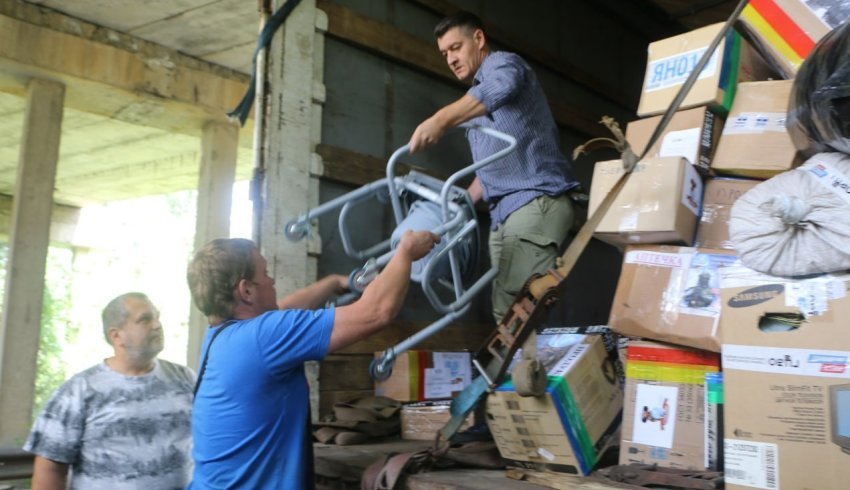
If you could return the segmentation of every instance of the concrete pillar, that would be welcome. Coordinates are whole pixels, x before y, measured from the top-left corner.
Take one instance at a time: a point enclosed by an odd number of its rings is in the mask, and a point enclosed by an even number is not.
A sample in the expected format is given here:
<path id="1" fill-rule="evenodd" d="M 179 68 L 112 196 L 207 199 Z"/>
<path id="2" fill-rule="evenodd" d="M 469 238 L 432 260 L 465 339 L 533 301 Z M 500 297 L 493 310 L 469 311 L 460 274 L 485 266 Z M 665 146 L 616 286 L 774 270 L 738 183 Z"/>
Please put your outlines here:
<path id="1" fill-rule="evenodd" d="M 201 142 L 201 156 L 198 189 L 196 226 L 194 250 L 198 249 L 210 240 L 217 238 L 226 238 L 230 236 L 230 221 L 232 194 L 237 161 L 238 129 L 236 124 L 216 122 L 210 122 L 204 125 Z M 201 345 L 207 325 L 206 317 L 193 304 L 190 313 L 187 355 L 187 366 L 197 370 Z"/>
<path id="2" fill-rule="evenodd" d="M 31 426 L 37 353 L 39 345 L 46 259 L 48 249 L 54 186 L 58 160 L 65 88 L 61 83 L 44 80 L 31 80 L 28 86 L 26 110 L 12 214 L 12 224 L 2 320 L 0 324 L 0 446 L 9 445 L 19 446 L 24 440 Z"/>
<path id="3" fill-rule="evenodd" d="M 319 157 L 314 151 L 321 138 L 321 105 L 324 101 L 323 71 L 324 47 L 323 38 L 327 25 L 327 16 L 316 8 L 316 0 L 303 0 L 293 11 L 271 45 L 269 56 L 269 118 L 264 148 L 267 167 L 264 192 L 265 202 L 261 234 L 261 248 L 268 262 L 270 274 L 275 278 L 279 296 L 311 284 L 317 279 L 317 256 L 320 252 L 320 240 L 315 232 L 310 240 L 294 243 L 288 241 L 283 234 L 284 224 L 318 203 L 318 180 L 310 174 Z M 311 385 L 311 400 L 314 420 L 318 415 L 318 366 L 308 363 L 308 380 Z M 277 0 L 275 9 L 283 3 Z"/>

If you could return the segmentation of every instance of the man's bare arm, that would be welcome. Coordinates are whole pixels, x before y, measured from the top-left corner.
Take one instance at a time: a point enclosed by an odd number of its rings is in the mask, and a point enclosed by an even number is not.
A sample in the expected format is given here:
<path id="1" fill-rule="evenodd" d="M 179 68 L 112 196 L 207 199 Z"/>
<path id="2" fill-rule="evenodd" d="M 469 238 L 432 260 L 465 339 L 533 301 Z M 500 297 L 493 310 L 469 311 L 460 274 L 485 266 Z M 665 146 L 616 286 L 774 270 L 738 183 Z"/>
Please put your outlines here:
<path id="1" fill-rule="evenodd" d="M 326 277 L 306 287 L 280 298 L 277 303 L 279 309 L 314 309 L 322 307 L 331 297 L 344 293 L 347 289 L 348 281 L 345 276 L 335 274 Z"/>
<path id="2" fill-rule="evenodd" d="M 426 255 L 440 239 L 431 232 L 423 231 L 414 232 L 408 231 L 402 237 L 393 257 L 380 274 L 367 287 L 359 300 L 351 304 L 336 309 L 334 322 L 328 352 L 332 353 L 374 333 L 392 321 L 401 309 L 408 289 L 412 262 Z"/>
<path id="3" fill-rule="evenodd" d="M 34 459 L 34 464 L 31 490 L 65 490 L 67 486 L 67 478 L 69 466 L 68 464 L 61 463 L 36 455 Z"/>
<path id="4" fill-rule="evenodd" d="M 457 126 L 476 117 L 486 114 L 486 107 L 478 100 L 471 95 L 467 94 L 456 101 L 442 108 L 432 116 L 421 123 L 414 132 L 409 142 L 409 153 L 414 153 L 439 141 L 447 129 Z"/>

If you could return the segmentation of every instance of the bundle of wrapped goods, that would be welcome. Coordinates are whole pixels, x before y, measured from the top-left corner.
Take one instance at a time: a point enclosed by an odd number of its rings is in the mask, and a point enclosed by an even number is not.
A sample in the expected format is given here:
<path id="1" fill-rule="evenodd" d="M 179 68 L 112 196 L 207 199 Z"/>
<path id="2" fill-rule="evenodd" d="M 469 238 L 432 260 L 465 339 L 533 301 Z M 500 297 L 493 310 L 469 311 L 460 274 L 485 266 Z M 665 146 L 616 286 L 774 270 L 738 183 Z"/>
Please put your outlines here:
<path id="1" fill-rule="evenodd" d="M 800 168 L 777 176 L 758 185 L 733 204 L 729 227 L 731 242 L 745 264 L 752 269 L 777 276 L 795 276 L 850 269 L 850 156 L 839 153 L 822 153 L 811 158 Z"/>
<path id="2" fill-rule="evenodd" d="M 850 81 L 850 21 L 830 33 L 820 41 L 804 63 L 795 79 L 787 116 L 787 126 L 795 145 L 809 156 L 819 152 L 828 152 L 835 151 L 850 154 Z"/>
<path id="3" fill-rule="evenodd" d="M 800 157 L 785 126 L 786 115 L 793 82 L 789 80 L 750 82 L 740 84 L 722 133 L 711 167 L 716 173 L 762 179 L 766 179 L 799 165 Z"/>
<path id="4" fill-rule="evenodd" d="M 723 29 L 723 23 L 718 23 L 683 34 L 651 43 L 648 48 L 648 62 L 643 88 L 637 113 L 640 117 L 662 114 L 668 107 L 714 38 Z M 719 113 L 724 114 L 730 109 L 737 83 L 742 81 L 767 80 L 776 74 L 754 49 L 738 34 L 730 30 L 719 45 L 681 105 L 682 109 L 700 106 L 709 106 Z"/>
<path id="5" fill-rule="evenodd" d="M 650 341 L 629 341 L 627 352 L 622 438 L 620 448 L 620 464 L 638 463 L 693 470 L 713 470 L 722 469 L 719 447 L 722 442 L 720 400 L 715 396 L 720 366 L 720 354 Z M 711 385 L 706 379 L 709 374 Z"/>
<path id="6" fill-rule="evenodd" d="M 822 39 L 802 66 L 794 83 L 793 96 L 788 114 L 788 125 L 795 137 L 794 143 L 811 151 L 829 151 L 816 154 L 800 168 L 777 176 L 759 185 L 735 203 L 730 220 L 730 238 L 745 265 L 757 271 L 780 276 L 795 276 L 850 269 L 850 136 L 850 53 L 850 24 L 845 24 Z"/>
<path id="7" fill-rule="evenodd" d="M 850 275 L 824 275 L 803 279 L 790 279 L 767 275 L 745 267 L 739 263 L 725 268 L 720 273 L 722 306 L 721 325 L 723 380 L 725 481 L 727 489 L 741 490 L 754 488 L 775 489 L 782 488 L 832 490 L 846 489 L 850 475 L 850 338 L 847 334 L 850 312 Z"/>
<path id="8" fill-rule="evenodd" d="M 628 246 L 624 255 L 623 264 L 611 310 L 608 325 L 616 332 L 627 336 L 647 338 L 716 352 L 720 352 L 720 340 L 718 330 L 720 311 L 718 271 L 737 259 L 729 250 L 715 250 L 659 245 Z"/>
<path id="9" fill-rule="evenodd" d="M 739 16 L 742 24 L 759 51 L 786 78 L 794 78 L 801 64 L 814 47 L 816 43 L 832 29 L 844 22 L 850 15 L 850 3 L 846 0 L 751 0 Z"/>
<path id="10" fill-rule="evenodd" d="M 451 418 L 450 408 L 451 400 L 409 403 L 403 405 L 400 412 L 401 428 L 401 438 L 408 440 L 426 440 L 431 441 L 435 440 L 437 432 L 445 426 Z M 466 430 L 472 426 L 474 417 L 470 416 L 460 426 L 460 431 Z"/>
<path id="11" fill-rule="evenodd" d="M 647 158 L 637 164 L 632 174 L 595 230 L 594 237 L 617 246 L 635 243 L 674 243 L 690 245 L 693 241 L 703 193 L 703 183 L 694 166 L 682 157 Z M 596 163 L 591 184 L 588 213 L 593 214 L 607 194 L 624 172 L 621 159 Z"/>
<path id="12" fill-rule="evenodd" d="M 729 237 L 729 221 L 733 204 L 748 191 L 757 185 L 760 181 L 746 179 L 726 178 L 715 178 L 707 181 L 705 188 L 701 215 L 697 230 L 697 234 L 694 246 L 700 248 L 735 250 Z"/>

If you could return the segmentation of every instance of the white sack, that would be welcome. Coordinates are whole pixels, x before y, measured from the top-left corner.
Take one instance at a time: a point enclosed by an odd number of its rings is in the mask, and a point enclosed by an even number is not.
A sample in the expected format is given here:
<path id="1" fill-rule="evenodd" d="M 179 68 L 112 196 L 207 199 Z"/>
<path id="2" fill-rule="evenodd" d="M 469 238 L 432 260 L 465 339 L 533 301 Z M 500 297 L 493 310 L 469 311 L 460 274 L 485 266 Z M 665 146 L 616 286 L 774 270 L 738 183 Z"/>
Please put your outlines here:
<path id="1" fill-rule="evenodd" d="M 840 153 L 821 153 L 812 157 L 801 167 L 778 175 L 756 186 L 738 199 L 732 207 L 729 225 L 730 239 L 745 265 L 757 271 L 779 276 L 792 276 L 850 270 L 850 156 Z"/>

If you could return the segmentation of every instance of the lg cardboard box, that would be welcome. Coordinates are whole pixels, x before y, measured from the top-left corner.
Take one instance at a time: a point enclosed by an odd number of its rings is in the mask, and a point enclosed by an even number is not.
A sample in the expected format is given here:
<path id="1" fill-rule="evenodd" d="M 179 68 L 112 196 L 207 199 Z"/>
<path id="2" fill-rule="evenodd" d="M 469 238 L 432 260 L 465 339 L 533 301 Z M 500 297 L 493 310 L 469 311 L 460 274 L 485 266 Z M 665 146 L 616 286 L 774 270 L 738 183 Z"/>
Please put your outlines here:
<path id="1" fill-rule="evenodd" d="M 698 225 L 695 246 L 704 248 L 735 250 L 729 239 L 728 224 L 732 206 L 739 197 L 758 184 L 759 181 L 754 180 L 727 178 L 716 178 L 710 180 L 706 183 L 700 220 Z"/>
<path id="2" fill-rule="evenodd" d="M 728 268 L 723 274 L 721 331 L 723 340 L 722 361 L 724 372 L 725 432 L 725 473 L 726 489 L 846 489 L 850 480 L 850 337 L 850 276 L 825 276 L 793 281 L 757 273 L 744 267 Z"/>
<path id="3" fill-rule="evenodd" d="M 622 405 L 622 388 L 616 374 L 614 363 L 605 348 L 601 336 L 565 334 L 551 341 L 558 349 L 544 348 L 544 352 L 564 352 L 547 372 L 549 381 L 545 395 L 541 397 L 521 397 L 514 390 L 510 382 L 504 384 L 487 397 L 486 408 L 487 423 L 501 454 L 511 465 L 540 470 L 548 470 L 585 475 L 589 473 L 605 449 L 617 441 Z"/>
<path id="4" fill-rule="evenodd" d="M 638 110 L 639 117 L 662 114 L 670 104 L 714 38 L 722 29 L 723 23 L 717 23 L 677 36 L 651 43 L 648 48 L 648 63 Z M 740 81 L 765 80 L 772 76 L 773 72 L 759 55 L 736 33 L 730 30 L 719 45 L 681 105 L 682 109 L 707 105 L 724 114 L 728 111 L 735 94 L 736 85 Z"/>
<path id="5" fill-rule="evenodd" d="M 694 167 L 684 158 L 676 157 L 646 159 L 638 163 L 624 186 L 596 229 L 594 237 L 615 245 L 624 245 L 632 243 L 676 243 L 690 245 L 693 241 L 703 193 L 703 182 Z M 591 184 L 588 215 L 592 215 L 624 172 L 621 160 L 596 163 Z"/>
<path id="6" fill-rule="evenodd" d="M 711 167 L 715 173 L 765 179 L 793 168 L 802 162 L 785 126 L 788 103 L 793 80 L 780 80 L 778 81 L 754 82 L 740 84 L 732 109 L 726 121 Z"/>
<path id="7" fill-rule="evenodd" d="M 631 246 L 626 249 L 621 272 L 611 310 L 608 324 L 615 331 L 624 335 L 650 339 L 719 352 L 720 344 L 718 329 L 720 310 L 719 285 L 719 270 L 733 263 L 737 258 L 728 251 L 668 246 Z"/>
<path id="8" fill-rule="evenodd" d="M 743 27 L 773 62 L 779 67 L 784 78 L 793 79 L 802 62 L 821 38 L 832 29 L 841 24 L 850 14 L 846 0 L 757 0 L 749 2 L 740 15 Z"/>
<path id="9" fill-rule="evenodd" d="M 469 352 L 436 352 L 417 350 L 410 350 L 397 356 L 391 375 L 386 381 L 375 381 L 375 394 L 392 398 L 399 401 L 418 401 L 446 399 L 463 390 L 471 381 L 471 356 Z M 382 354 L 376 353 L 376 359 Z"/>
<path id="10" fill-rule="evenodd" d="M 680 347 L 655 342 L 632 341 L 627 348 L 626 382 L 620 455 L 620 464 L 641 463 L 683 469 L 702 470 L 711 469 L 710 454 L 712 448 L 716 447 L 718 434 L 707 431 L 706 404 L 706 374 L 719 372 L 721 356 L 717 353 Z"/>
<path id="11" fill-rule="evenodd" d="M 645 154 L 646 158 L 683 156 L 702 174 L 708 174 L 710 168 L 711 160 L 723 126 L 723 118 L 717 116 L 705 106 L 676 112 L 657 141 Z M 641 155 L 663 116 L 657 116 L 631 122 L 627 125 L 626 137 L 635 153 Z"/>

